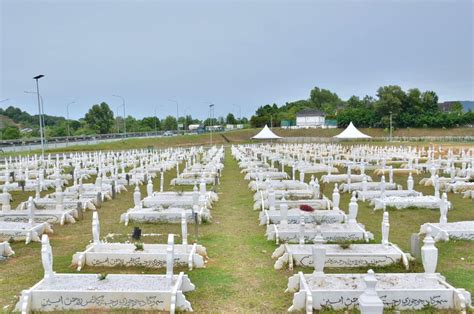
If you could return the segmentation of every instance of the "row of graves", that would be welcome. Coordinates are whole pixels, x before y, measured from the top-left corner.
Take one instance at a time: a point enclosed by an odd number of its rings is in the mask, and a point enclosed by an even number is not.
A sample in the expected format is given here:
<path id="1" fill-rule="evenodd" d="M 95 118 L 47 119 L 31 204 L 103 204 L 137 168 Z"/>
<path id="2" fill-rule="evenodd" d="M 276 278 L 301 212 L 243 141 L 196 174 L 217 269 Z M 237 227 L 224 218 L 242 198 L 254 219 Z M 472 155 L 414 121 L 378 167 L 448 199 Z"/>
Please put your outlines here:
<path id="1" fill-rule="evenodd" d="M 167 192 L 163 190 L 163 186 L 161 183 L 159 192 L 155 192 L 151 180 L 147 185 L 147 195 L 143 198 L 137 186 L 133 195 L 134 202 L 134 207 L 130 209 L 125 213 L 121 215 L 121 221 L 127 226 L 130 222 L 153 223 L 157 223 L 161 222 L 170 223 L 174 223 L 179 222 L 183 213 L 188 223 L 194 223 L 198 224 L 212 221 L 211 212 L 212 204 L 218 200 L 218 196 L 215 191 L 206 189 L 209 186 L 215 186 L 220 184 L 220 177 L 223 169 L 224 147 L 218 148 L 214 147 L 206 151 L 201 149 L 201 152 L 190 155 L 186 160 L 184 169 L 180 174 L 178 166 L 176 169 L 177 173 L 177 177 L 171 180 L 171 186 L 178 186 L 183 190 L 176 192 Z M 190 191 L 184 191 L 187 189 L 193 189 Z"/>
<path id="2" fill-rule="evenodd" d="M 255 192 L 253 209 L 260 211 L 259 222 L 266 227 L 265 237 L 277 245 L 272 257 L 275 261 L 274 268 L 278 270 L 289 267 L 313 268 L 313 272 L 300 271 L 289 278 L 286 292 L 295 294 L 289 311 L 337 310 L 358 309 L 363 313 L 381 313 L 385 310 L 418 310 L 428 307 L 458 311 L 464 313 L 471 308 L 471 296 L 468 291 L 453 287 L 437 272 L 438 252 L 434 242 L 451 238 L 474 240 L 474 221 L 447 222 L 447 214 L 452 207 L 446 196 L 458 182 L 468 182 L 474 178 L 473 168 L 474 160 L 474 150 L 444 151 L 440 148 L 387 147 L 363 145 L 348 146 L 336 144 L 255 144 L 232 146 L 232 153 L 249 183 L 249 189 Z M 397 245 L 389 241 L 390 225 L 388 208 L 407 210 L 413 207 L 436 209 L 440 211 L 440 223 L 426 223 L 420 227 L 420 232 L 412 237 L 413 246 L 411 254 L 403 252 Z M 358 211 L 358 202 L 369 202 L 375 210 L 384 210 L 381 223 L 381 242 L 375 244 L 373 234 L 357 221 Z M 430 175 L 419 183 L 433 186 L 433 195 L 424 195 L 414 189 L 413 173 Z M 407 272 L 401 273 L 376 273 L 370 268 L 390 266 L 396 264 L 402 264 Z M 425 272 L 417 273 L 409 269 L 415 258 L 421 261 Z M 407 176 L 407 190 L 394 182 L 394 175 Z M 343 268 L 344 273 L 331 274 L 323 272 L 326 267 Z M 341 193 L 350 193 L 350 204 L 340 204 Z M 349 270 L 354 267 L 367 269 L 366 273 L 353 273 Z M 322 191 L 328 182 L 335 185 L 333 191 Z M 370 169 L 374 177 L 367 174 Z"/>
<path id="3" fill-rule="evenodd" d="M 223 148 L 206 149 L 193 147 L 158 150 L 133 150 L 117 152 L 73 153 L 45 157 L 33 156 L 10 158 L 0 167 L 2 209 L 0 219 L 0 252 L 5 258 L 14 254 L 9 242 L 16 241 L 41 241 L 41 260 L 44 270 L 44 278 L 29 289 L 22 291 L 16 310 L 25 313 L 41 311 L 98 310 L 129 309 L 171 311 L 192 311 L 191 305 L 184 296 L 185 292 L 194 290 L 194 286 L 184 272 L 173 273 L 174 266 L 186 266 L 190 269 L 204 267 L 207 253 L 204 247 L 196 243 L 188 243 L 187 224 L 210 219 L 209 211 L 211 204 L 217 200 L 217 193 L 206 190 L 206 185 L 218 183 L 222 168 Z M 135 187 L 133 195 L 135 206 L 126 213 L 141 209 L 151 209 L 145 214 L 150 220 L 139 215 L 122 216 L 124 221 L 181 223 L 182 244 L 175 243 L 175 234 L 169 234 L 167 244 L 154 243 L 146 244 L 139 242 L 141 230 L 136 226 L 133 236 L 136 242 L 107 242 L 108 236 L 101 239 L 99 217 L 101 202 L 115 199 L 116 193 Z M 79 274 L 59 273 L 53 272 L 53 256 L 48 234 L 52 233 L 51 224 L 75 223 L 84 210 L 93 210 L 92 221 L 92 242 L 82 251 L 72 255 L 72 264 L 79 272 L 86 266 L 166 268 L 166 274 Z M 175 184 L 192 184 L 194 190 L 190 192 L 164 192 L 164 173 L 175 169 L 177 173 Z M 14 209 L 10 206 L 12 198 L 9 192 L 20 190 L 35 191 L 35 195 Z M 148 195 L 142 200 L 138 186 L 145 184 Z M 154 191 L 152 179 L 159 177 L 160 181 L 159 191 Z M 192 174 L 193 182 L 178 181 L 182 178 L 187 178 Z M 179 173 L 179 167 L 185 161 L 184 173 Z M 95 179 L 95 183 L 84 183 Z M 48 193 L 52 187 L 54 192 Z"/>
<path id="4" fill-rule="evenodd" d="M 176 162 L 170 152 L 144 154 L 142 151 L 126 151 L 128 152 L 58 154 L 44 158 L 37 155 L 12 158 L 5 160 L 0 169 L 0 203 L 1 207 L 0 216 L 0 239 L 17 241 L 24 240 L 27 244 L 32 241 L 39 241 L 42 234 L 46 232 L 52 233 L 51 224 L 58 224 L 75 223 L 85 210 L 95 210 L 104 201 L 113 199 L 117 193 L 127 190 L 126 186 L 133 183 L 142 185 L 146 177 L 155 177 L 159 171 L 163 172 L 175 166 Z M 22 202 L 14 209 L 11 205 L 12 199 L 11 191 L 34 191 L 35 195 Z M 91 180 L 95 177 L 95 182 L 84 183 Z"/>

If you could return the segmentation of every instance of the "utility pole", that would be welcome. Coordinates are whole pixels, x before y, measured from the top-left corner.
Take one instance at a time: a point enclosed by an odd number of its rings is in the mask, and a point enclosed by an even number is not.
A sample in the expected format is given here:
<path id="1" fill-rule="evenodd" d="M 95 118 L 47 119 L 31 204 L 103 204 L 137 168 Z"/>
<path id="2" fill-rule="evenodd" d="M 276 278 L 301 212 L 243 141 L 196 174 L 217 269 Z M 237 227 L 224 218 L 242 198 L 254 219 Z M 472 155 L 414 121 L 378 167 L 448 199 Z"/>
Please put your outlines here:
<path id="1" fill-rule="evenodd" d="M 119 109 L 121 105 L 117 105 L 119 106 L 116 106 L 116 126 L 117 130 L 116 133 L 120 133 L 119 118 L 118 120 L 119 116 Z"/>

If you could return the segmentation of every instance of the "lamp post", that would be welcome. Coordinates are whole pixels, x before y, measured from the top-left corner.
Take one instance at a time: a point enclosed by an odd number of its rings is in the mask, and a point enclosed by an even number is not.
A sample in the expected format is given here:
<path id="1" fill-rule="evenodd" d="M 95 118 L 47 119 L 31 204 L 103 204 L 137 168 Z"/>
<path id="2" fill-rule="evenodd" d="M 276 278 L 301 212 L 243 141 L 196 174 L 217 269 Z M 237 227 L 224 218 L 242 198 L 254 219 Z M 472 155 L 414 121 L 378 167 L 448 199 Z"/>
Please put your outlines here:
<path id="1" fill-rule="evenodd" d="M 126 121 L 125 104 L 125 100 L 122 96 L 118 95 L 113 95 L 111 96 L 116 97 L 122 99 L 123 111 L 123 117 L 124 133 L 124 139 L 126 136 Z"/>
<path id="2" fill-rule="evenodd" d="M 119 118 L 118 120 L 119 116 L 119 110 L 122 105 L 118 105 L 117 107 L 116 105 L 116 129 L 117 129 L 116 133 L 120 133 Z"/>
<path id="3" fill-rule="evenodd" d="M 42 75 L 38 75 L 33 78 L 34 79 L 36 80 L 37 92 L 38 101 L 41 100 L 40 105 L 41 124 L 42 128 L 43 144 L 43 153 L 44 155 L 44 151 L 45 133 L 45 128 L 44 109 L 44 102 L 42 97 L 39 91 L 39 82 L 38 82 L 40 78 L 44 77 L 44 75 L 40 74 Z"/>
<path id="4" fill-rule="evenodd" d="M 44 112 L 42 108 L 43 108 L 44 101 L 43 100 L 42 95 L 40 95 L 41 104 L 41 108 L 39 110 L 40 118 L 40 127 L 41 125 L 43 129 L 45 129 L 45 125 L 43 116 Z M 29 91 L 24 91 L 24 93 L 31 94 L 37 94 L 37 92 Z"/>
<path id="5" fill-rule="evenodd" d="M 67 140 L 69 141 L 70 134 L 70 130 L 69 115 L 69 105 L 73 104 L 76 102 L 74 101 L 71 102 L 66 105 L 67 113 L 67 130 L 68 136 Z"/>
<path id="6" fill-rule="evenodd" d="M 178 101 L 177 101 L 173 99 L 168 99 L 168 101 L 173 102 L 176 104 L 176 115 L 177 127 L 176 131 L 177 129 L 177 135 L 179 132 L 178 120 L 179 118 L 179 105 Z"/>
<path id="7" fill-rule="evenodd" d="M 45 76 L 43 75 L 38 75 L 32 78 L 36 81 L 36 90 L 38 106 L 39 116 L 40 136 L 41 146 L 42 156 L 44 156 L 44 130 L 43 128 L 44 126 L 43 112 L 42 108 L 43 108 L 42 102 L 43 104 L 42 98 L 39 91 L 39 79 L 40 79 Z M 25 93 L 35 93 L 33 92 L 29 92 L 25 91 Z"/>

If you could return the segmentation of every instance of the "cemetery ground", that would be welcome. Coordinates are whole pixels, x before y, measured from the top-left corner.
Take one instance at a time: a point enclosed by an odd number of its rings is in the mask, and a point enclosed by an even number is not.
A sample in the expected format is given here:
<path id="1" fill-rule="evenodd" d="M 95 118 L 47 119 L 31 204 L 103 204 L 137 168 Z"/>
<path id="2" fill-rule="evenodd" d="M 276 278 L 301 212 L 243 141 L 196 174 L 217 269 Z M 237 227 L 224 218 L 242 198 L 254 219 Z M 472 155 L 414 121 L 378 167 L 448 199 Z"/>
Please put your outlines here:
<path id="1" fill-rule="evenodd" d="M 203 134 L 190 134 L 166 137 L 135 138 L 131 138 L 108 142 L 86 145 L 73 145 L 66 147 L 50 148 L 47 152 L 78 152 L 96 150 L 119 150 L 150 147 L 159 148 L 164 148 L 172 146 L 182 146 L 209 145 L 210 136 L 208 132 Z M 461 136 L 474 136 L 474 128 L 454 128 L 450 129 L 434 128 L 406 128 L 402 129 L 393 129 L 393 137 L 420 137 L 427 136 L 438 137 Z M 257 133 L 261 129 L 250 128 L 244 129 L 213 133 L 213 143 L 217 145 L 237 144 L 250 143 L 249 139 Z M 272 129 L 279 135 L 283 137 L 314 137 L 329 138 L 339 133 L 340 129 L 335 128 L 325 129 L 284 129 L 276 127 Z M 389 136 L 389 130 L 377 128 L 359 128 L 362 132 L 373 137 L 386 138 Z M 15 153 L 13 152 L 0 152 L 0 157 L 23 155 L 34 153 L 41 153 L 40 150 Z M 373 145 L 386 145 L 386 140 L 380 141 L 371 140 L 369 143 Z M 399 145 L 415 144 L 419 145 L 424 143 L 416 142 L 411 143 L 404 141 L 395 143 Z M 458 145 L 469 145 L 468 143 L 464 143 L 454 142 Z"/>
<path id="2" fill-rule="evenodd" d="M 284 293 L 289 275 L 302 269 L 275 271 L 271 255 L 276 246 L 274 242 L 265 240 L 265 227 L 258 225 L 258 212 L 253 210 L 253 194 L 247 187 L 236 161 L 233 159 L 227 147 L 221 183 L 217 188 L 219 200 L 211 210 L 213 221 L 199 226 L 199 243 L 206 247 L 210 258 L 206 268 L 189 271 L 184 268 L 178 270 L 186 271 L 197 290 L 186 294 L 195 312 L 286 312 L 294 295 Z M 0 303 L 7 312 L 12 310 L 22 289 L 30 287 L 41 279 L 43 275 L 40 254 L 40 243 L 25 244 L 18 242 L 11 244 L 16 256 L 0 263 Z M 159 233 L 163 236 L 144 237 L 143 242 L 148 243 L 156 242 L 165 243 L 168 232 L 180 235 L 180 224 L 140 224 L 132 223 L 127 227 L 119 223 L 120 214 L 133 206 L 132 196 L 133 188 L 128 186 L 128 192 L 119 194 L 115 200 L 105 202 L 98 210 L 102 237 L 110 233 L 119 234 L 113 241 L 124 241 L 135 226 L 139 226 L 144 234 Z M 474 241 L 451 241 L 443 243 L 438 242 L 439 260 L 437 271 L 443 274 L 450 284 L 474 293 Z M 54 225 L 55 234 L 50 237 L 54 258 L 53 268 L 57 272 L 76 272 L 70 266 L 73 253 L 84 249 L 91 240 L 91 221 L 92 211 L 84 212 L 84 218 L 71 225 Z M 422 223 L 439 221 L 439 210 L 406 209 L 402 210 L 390 210 L 390 241 L 400 246 L 403 251 L 410 252 L 409 240 L 412 233 L 417 233 Z M 376 242 L 380 242 L 381 236 L 380 227 L 383 211 L 375 211 L 366 203 L 359 201 L 358 222 L 365 224 L 366 229 L 374 233 Z M 474 220 L 474 206 L 471 199 L 463 199 L 460 195 L 449 193 L 449 199 L 455 208 L 448 213 L 448 221 Z M 165 273 L 161 270 L 141 268 L 97 268 L 85 267 L 81 273 Z M 416 189 L 428 195 L 433 195 L 433 188 L 418 185 L 420 179 L 430 174 L 414 175 Z M 181 191 L 182 187 L 170 187 L 169 182 L 175 175 L 175 171 L 168 171 L 165 176 L 165 190 Z M 387 268 L 376 268 L 375 272 L 406 272 L 400 265 Z M 14 193 L 14 206 L 34 193 Z M 356 269 L 325 269 L 325 272 L 366 272 L 366 268 Z M 347 211 L 350 195 L 345 193 L 341 195 L 341 208 Z M 322 184 L 321 189 L 329 198 L 333 188 L 332 184 Z M 395 175 L 394 180 L 406 188 L 406 175 Z M 421 262 L 415 262 L 410 271 L 422 271 Z M 189 240 L 194 241 L 194 225 L 189 225 Z M 156 189 L 159 185 L 159 178 L 153 182 Z M 145 196 L 146 185 L 142 185 L 141 190 Z"/>

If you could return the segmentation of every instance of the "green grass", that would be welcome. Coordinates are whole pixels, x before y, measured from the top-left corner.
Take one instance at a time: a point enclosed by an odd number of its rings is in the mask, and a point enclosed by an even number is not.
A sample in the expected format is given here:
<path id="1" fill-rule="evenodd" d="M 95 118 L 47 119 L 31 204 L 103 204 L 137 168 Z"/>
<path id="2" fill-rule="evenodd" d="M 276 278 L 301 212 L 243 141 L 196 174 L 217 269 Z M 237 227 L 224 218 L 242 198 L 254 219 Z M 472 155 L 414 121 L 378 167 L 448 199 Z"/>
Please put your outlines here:
<path id="1" fill-rule="evenodd" d="M 252 210 L 253 205 L 252 194 L 248 189 L 239 168 L 227 148 L 221 185 L 217 189 L 220 198 L 212 210 L 213 222 L 199 226 L 199 242 L 208 248 L 209 261 L 205 269 L 196 269 L 190 272 L 185 268 L 179 268 L 175 271 L 185 271 L 196 286 L 196 290 L 186 294 L 195 312 L 285 312 L 291 304 L 293 295 L 284 293 L 291 272 L 287 270 L 275 271 L 271 254 L 276 247 L 275 242 L 267 241 L 264 236 L 265 227 L 258 225 L 258 212 Z M 30 287 L 43 277 L 43 272 L 41 264 L 39 243 L 28 244 L 13 243 L 16 256 L 0 264 L 0 304 L 9 306 L 8 310 L 12 309 L 21 290 Z M 474 241 L 452 241 L 445 243 L 438 243 L 439 255 L 438 271 L 442 273 L 453 286 L 474 292 Z M 98 209 L 102 236 L 111 233 L 131 234 L 134 226 L 140 226 L 144 233 L 161 233 L 161 237 L 143 238 L 144 243 L 165 243 L 168 231 L 180 235 L 180 225 L 152 224 L 131 224 L 127 227 L 119 223 L 119 215 L 132 205 L 133 188 L 129 187 L 129 192 L 120 194 L 115 200 L 106 202 Z M 54 258 L 54 271 L 59 272 L 76 272 L 68 266 L 75 251 L 83 251 L 91 239 L 91 211 L 84 214 L 84 219 L 72 225 L 54 226 L 55 234 L 51 236 Z M 408 253 L 410 235 L 419 231 L 420 224 L 427 222 L 436 222 L 439 218 L 439 211 L 420 209 L 390 211 L 390 239 Z M 374 233 L 376 242 L 381 240 L 380 227 L 382 211 L 374 212 L 368 203 L 359 202 L 358 220 Z M 449 194 L 449 200 L 453 202 L 455 209 L 449 212 L 448 221 L 474 220 L 472 200 L 462 198 L 458 195 Z M 164 273 L 165 269 L 85 267 L 82 273 Z M 166 181 L 165 190 L 179 191 L 182 187 L 169 187 L 169 180 L 175 176 L 175 170 L 165 174 Z M 433 189 L 423 187 L 417 184 L 423 175 L 413 177 L 416 183 L 415 188 L 426 194 L 432 194 Z M 401 266 L 374 269 L 378 272 L 405 272 Z M 364 272 L 368 269 L 327 269 L 326 272 Z M 347 210 L 350 194 L 341 194 L 341 208 Z M 406 187 L 406 175 L 395 175 L 395 180 Z M 15 193 L 16 201 L 26 200 L 28 193 Z M 194 237 L 194 225 L 188 228 L 190 242 Z M 323 187 L 327 195 L 332 191 L 333 185 L 327 185 Z M 414 266 L 414 271 L 423 271 L 418 261 Z M 154 180 L 155 190 L 159 185 L 159 180 Z M 141 186 L 141 192 L 145 195 L 146 186 Z M 295 268 L 293 273 L 301 269 Z"/>

